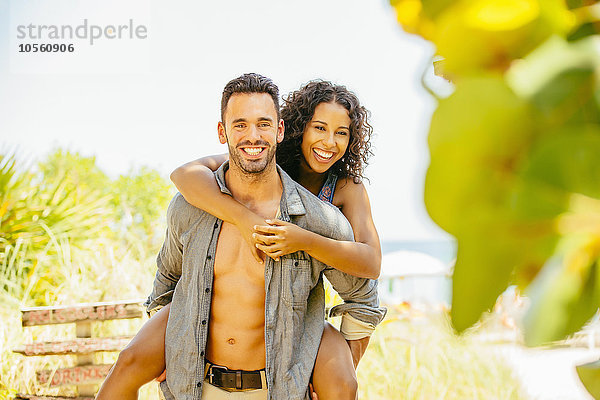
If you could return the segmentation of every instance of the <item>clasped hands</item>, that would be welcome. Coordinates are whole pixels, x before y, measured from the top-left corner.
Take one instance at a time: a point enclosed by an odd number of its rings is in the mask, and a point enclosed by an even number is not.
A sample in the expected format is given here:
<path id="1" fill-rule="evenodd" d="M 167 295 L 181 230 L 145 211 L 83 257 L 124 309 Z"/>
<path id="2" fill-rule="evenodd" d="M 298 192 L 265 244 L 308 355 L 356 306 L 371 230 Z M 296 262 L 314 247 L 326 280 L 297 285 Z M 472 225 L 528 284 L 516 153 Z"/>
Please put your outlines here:
<path id="1" fill-rule="evenodd" d="M 282 256 L 302 250 L 306 250 L 309 237 L 309 233 L 305 230 L 291 223 L 276 219 L 269 219 L 265 221 L 268 225 L 260 224 L 253 225 L 252 230 L 249 236 L 250 240 L 249 243 L 253 249 L 253 254 L 260 262 L 264 261 L 264 255 L 270 257 L 276 261 Z M 246 239 L 249 237 L 242 232 Z"/>

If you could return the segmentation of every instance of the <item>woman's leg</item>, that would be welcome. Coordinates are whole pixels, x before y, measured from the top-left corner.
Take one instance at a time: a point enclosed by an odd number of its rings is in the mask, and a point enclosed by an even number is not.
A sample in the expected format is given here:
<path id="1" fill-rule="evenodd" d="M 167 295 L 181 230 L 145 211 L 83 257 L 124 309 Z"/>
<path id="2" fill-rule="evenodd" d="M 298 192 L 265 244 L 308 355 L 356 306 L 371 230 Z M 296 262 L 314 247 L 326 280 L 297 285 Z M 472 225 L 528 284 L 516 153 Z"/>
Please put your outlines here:
<path id="1" fill-rule="evenodd" d="M 318 396 L 319 400 L 353 400 L 357 399 L 358 383 L 349 346 L 339 331 L 330 324 L 326 322 L 313 373 L 312 381 L 314 389 Z"/>
<path id="2" fill-rule="evenodd" d="M 159 311 L 146 322 L 137 334 L 119 355 L 118 359 L 97 394 L 96 400 L 133 400 L 137 399 L 139 387 L 157 377 L 165 370 L 165 332 L 170 308 L 170 304 Z"/>

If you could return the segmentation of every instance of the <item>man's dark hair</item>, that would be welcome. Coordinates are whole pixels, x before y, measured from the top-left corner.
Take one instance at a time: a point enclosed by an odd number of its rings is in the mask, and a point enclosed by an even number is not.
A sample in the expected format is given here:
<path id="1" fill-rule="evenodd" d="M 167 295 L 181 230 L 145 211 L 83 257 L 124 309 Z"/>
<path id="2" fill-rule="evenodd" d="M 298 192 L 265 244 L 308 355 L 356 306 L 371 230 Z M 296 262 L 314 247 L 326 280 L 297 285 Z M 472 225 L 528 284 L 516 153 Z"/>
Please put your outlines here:
<path id="1" fill-rule="evenodd" d="M 277 146 L 277 162 L 293 179 L 298 179 L 300 163 L 303 157 L 301 147 L 304 131 L 308 122 L 312 120 L 316 108 L 319 104 L 333 102 L 339 104 L 347 110 L 351 121 L 349 145 L 343 157 L 329 169 L 340 178 L 351 177 L 356 181 L 364 178 L 364 170 L 372 153 L 370 142 L 373 130 L 368 121 L 370 112 L 361 105 L 356 95 L 345 87 L 321 80 L 317 80 L 309 82 L 298 90 L 291 93 L 285 98 L 281 114 L 285 124 L 285 135 L 283 141 Z"/>
<path id="2" fill-rule="evenodd" d="M 257 73 L 247 73 L 228 82 L 223 91 L 221 105 L 221 121 L 226 122 L 224 117 L 228 102 L 231 96 L 237 93 L 265 93 L 270 95 L 273 101 L 278 120 L 280 119 L 279 96 L 279 91 L 277 85 L 274 84 L 272 80 Z"/>

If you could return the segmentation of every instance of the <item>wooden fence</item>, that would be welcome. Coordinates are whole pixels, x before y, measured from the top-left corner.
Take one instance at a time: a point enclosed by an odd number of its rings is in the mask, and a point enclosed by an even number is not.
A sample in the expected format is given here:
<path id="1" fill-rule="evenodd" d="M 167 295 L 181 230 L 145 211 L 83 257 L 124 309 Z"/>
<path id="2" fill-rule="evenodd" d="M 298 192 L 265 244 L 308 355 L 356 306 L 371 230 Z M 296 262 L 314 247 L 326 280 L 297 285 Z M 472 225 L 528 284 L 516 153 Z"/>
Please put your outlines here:
<path id="1" fill-rule="evenodd" d="M 25 356 L 61 356 L 72 355 L 76 356 L 76 366 L 54 370 L 43 370 L 36 373 L 37 383 L 51 387 L 76 386 L 78 397 L 53 396 L 30 394 L 17 394 L 15 400 L 53 400 L 62 399 L 93 400 L 99 384 L 104 380 L 111 368 L 111 364 L 95 364 L 93 354 L 99 352 L 114 352 L 122 350 L 133 336 L 103 337 L 92 337 L 92 324 L 102 321 L 121 319 L 141 318 L 144 314 L 141 300 L 129 301 L 82 304 L 70 306 L 42 307 L 27 308 L 22 310 L 22 327 L 74 323 L 76 327 L 76 337 L 58 342 L 39 342 L 26 344 L 19 348 L 12 350 Z"/>

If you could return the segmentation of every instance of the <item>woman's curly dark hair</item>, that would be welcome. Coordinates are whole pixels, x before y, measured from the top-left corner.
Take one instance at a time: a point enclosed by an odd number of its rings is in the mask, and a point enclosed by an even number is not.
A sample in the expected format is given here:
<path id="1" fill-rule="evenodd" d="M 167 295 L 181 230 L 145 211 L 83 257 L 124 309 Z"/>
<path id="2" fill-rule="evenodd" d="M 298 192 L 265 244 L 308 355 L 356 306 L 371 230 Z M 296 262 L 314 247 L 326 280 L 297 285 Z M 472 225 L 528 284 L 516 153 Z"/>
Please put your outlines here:
<path id="1" fill-rule="evenodd" d="M 369 158 L 372 154 L 370 141 L 373 129 L 368 121 L 370 115 L 369 111 L 360 104 L 356 95 L 343 86 L 335 85 L 330 82 L 321 80 L 317 80 L 309 82 L 298 90 L 291 93 L 283 99 L 284 103 L 280 113 L 285 125 L 285 135 L 283 141 L 278 144 L 276 158 L 279 165 L 294 179 L 298 179 L 300 163 L 303 157 L 301 147 L 304 131 L 308 122 L 312 120 L 315 109 L 319 104 L 334 102 L 344 107 L 348 112 L 351 122 L 349 144 L 344 156 L 333 165 L 330 170 L 340 178 L 350 177 L 359 180 L 364 178 L 363 174 Z"/>

